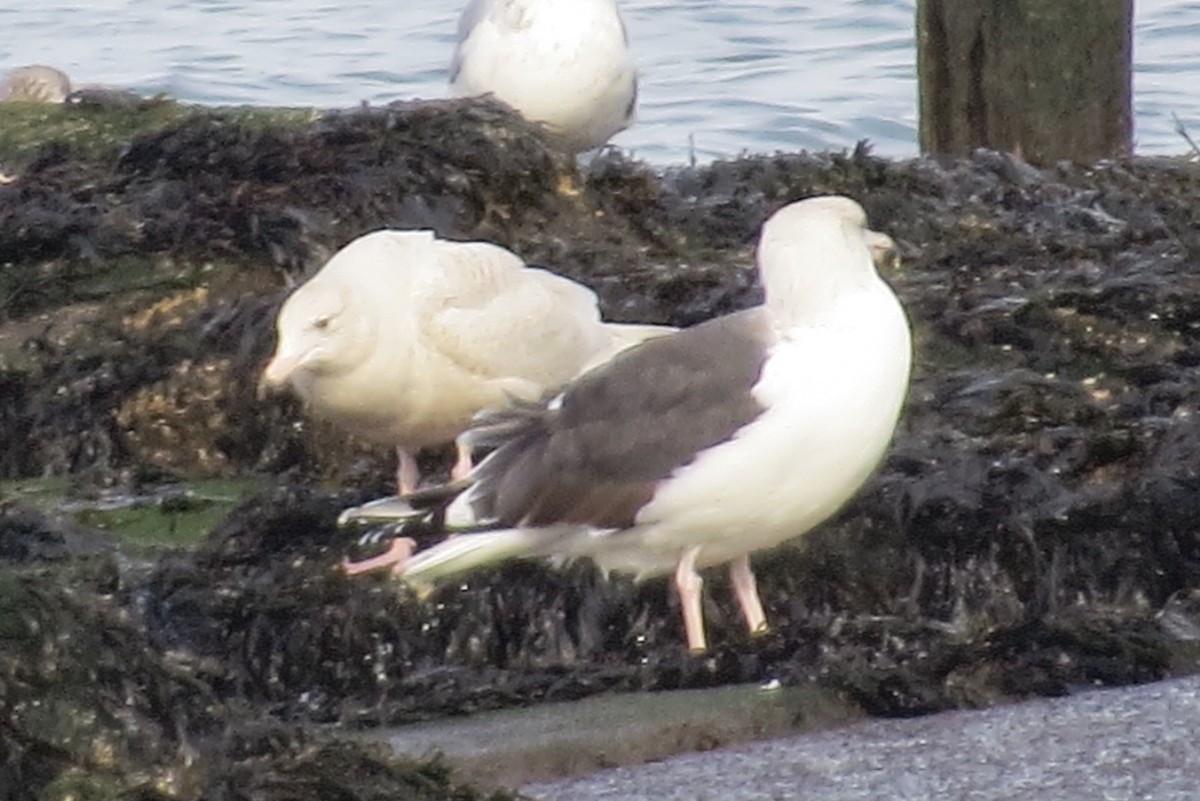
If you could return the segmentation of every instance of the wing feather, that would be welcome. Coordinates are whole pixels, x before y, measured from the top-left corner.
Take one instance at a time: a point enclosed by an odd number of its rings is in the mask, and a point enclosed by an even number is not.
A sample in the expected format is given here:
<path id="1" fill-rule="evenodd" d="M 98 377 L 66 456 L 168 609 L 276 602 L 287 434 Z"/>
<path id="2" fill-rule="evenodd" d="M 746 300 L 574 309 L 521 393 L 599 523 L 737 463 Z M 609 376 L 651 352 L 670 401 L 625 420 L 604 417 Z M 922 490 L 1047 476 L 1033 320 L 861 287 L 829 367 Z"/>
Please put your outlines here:
<path id="1" fill-rule="evenodd" d="M 659 483 L 704 450 L 730 438 L 764 410 L 752 393 L 769 350 L 770 330 L 760 309 L 716 319 L 673 335 L 649 340 L 575 381 L 559 397 L 535 411 L 530 406 L 486 416 L 479 424 L 482 440 L 502 443 L 477 469 L 477 481 L 466 496 L 477 519 L 490 519 L 509 526 L 547 526 L 559 523 L 587 524 L 601 529 L 630 527 L 639 509 L 652 499 Z"/>
<path id="2" fill-rule="evenodd" d="M 487 380 L 521 379 L 534 389 L 534 395 L 567 382 L 610 337 L 600 321 L 596 298 L 589 289 L 541 269 L 528 267 L 515 255 L 503 248 L 485 243 L 438 242 L 438 268 L 424 270 L 414 289 L 414 302 L 421 316 L 418 329 L 422 344 L 471 375 Z"/>

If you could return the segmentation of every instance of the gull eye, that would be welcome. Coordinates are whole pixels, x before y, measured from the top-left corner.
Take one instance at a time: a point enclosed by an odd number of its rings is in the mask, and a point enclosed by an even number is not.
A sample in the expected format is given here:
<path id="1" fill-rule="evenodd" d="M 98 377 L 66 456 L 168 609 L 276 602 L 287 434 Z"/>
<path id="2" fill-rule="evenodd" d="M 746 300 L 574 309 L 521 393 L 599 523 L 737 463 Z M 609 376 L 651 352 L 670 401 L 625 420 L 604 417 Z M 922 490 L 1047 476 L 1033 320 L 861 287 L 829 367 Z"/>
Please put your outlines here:
<path id="1" fill-rule="evenodd" d="M 328 329 L 333 319 L 332 315 L 324 315 L 314 319 L 312 325 L 317 330 L 324 330 Z"/>

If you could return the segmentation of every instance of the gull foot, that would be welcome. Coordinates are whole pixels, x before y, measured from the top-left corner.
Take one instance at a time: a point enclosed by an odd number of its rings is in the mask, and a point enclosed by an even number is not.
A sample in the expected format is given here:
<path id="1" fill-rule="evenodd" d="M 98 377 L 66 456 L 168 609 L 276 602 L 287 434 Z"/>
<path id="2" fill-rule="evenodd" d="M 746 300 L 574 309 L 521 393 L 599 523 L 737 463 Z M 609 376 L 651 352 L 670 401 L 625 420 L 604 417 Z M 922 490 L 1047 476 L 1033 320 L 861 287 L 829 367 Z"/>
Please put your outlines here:
<path id="1" fill-rule="evenodd" d="M 356 575 L 390 567 L 394 575 L 403 572 L 406 563 L 416 549 L 416 541 L 407 537 L 397 537 L 392 542 L 388 550 L 378 556 L 359 561 L 341 560 L 340 569 L 347 575 Z"/>

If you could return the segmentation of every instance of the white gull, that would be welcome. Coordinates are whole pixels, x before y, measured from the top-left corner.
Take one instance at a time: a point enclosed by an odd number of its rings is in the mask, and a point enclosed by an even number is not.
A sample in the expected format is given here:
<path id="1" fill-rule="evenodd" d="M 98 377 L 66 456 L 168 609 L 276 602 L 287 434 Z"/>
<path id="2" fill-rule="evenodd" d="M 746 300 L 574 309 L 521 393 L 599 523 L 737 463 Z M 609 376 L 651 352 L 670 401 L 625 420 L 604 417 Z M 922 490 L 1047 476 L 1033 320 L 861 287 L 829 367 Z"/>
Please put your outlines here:
<path id="1" fill-rule="evenodd" d="M 531 121 L 545 124 L 563 150 L 574 153 L 600 147 L 632 121 L 636 104 L 637 79 L 624 24 L 614 0 L 474 0 L 465 8 L 458 25 L 458 41 L 451 68 L 451 88 L 456 95 L 467 97 L 492 94 Z"/>
<path id="2" fill-rule="evenodd" d="M 415 490 L 419 479 L 415 450 L 452 441 L 479 411 L 501 408 L 516 400 L 532 400 L 564 384 L 587 367 L 644 338 L 674 330 L 666 327 L 602 323 L 596 295 L 588 288 L 543 269 L 527 266 L 517 255 L 493 243 L 443 241 L 429 231 L 386 230 L 369 233 L 347 244 L 285 301 L 276 319 L 277 347 L 261 378 L 266 387 L 292 386 L 311 413 L 366 441 L 397 446 L 399 458 L 397 478 L 401 493 Z M 470 450 L 460 444 L 455 477 L 470 470 Z"/>

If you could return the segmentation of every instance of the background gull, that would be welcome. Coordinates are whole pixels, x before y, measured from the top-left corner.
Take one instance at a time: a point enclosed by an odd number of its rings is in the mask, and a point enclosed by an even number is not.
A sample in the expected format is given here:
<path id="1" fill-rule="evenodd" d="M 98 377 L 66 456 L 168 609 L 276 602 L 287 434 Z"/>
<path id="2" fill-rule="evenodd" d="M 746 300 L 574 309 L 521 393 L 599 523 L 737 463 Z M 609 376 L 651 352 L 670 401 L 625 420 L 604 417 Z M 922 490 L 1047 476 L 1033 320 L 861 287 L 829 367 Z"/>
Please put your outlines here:
<path id="1" fill-rule="evenodd" d="M 477 96 L 491 93 L 530 120 L 546 125 L 561 148 L 574 153 L 600 147 L 632 121 L 637 97 L 637 75 L 629 49 L 626 29 L 614 0 L 472 0 L 460 18 L 450 80 L 452 90 L 459 96 Z"/>
<path id="2" fill-rule="evenodd" d="M 450 504 L 446 520 L 452 531 L 491 526 L 497 530 L 458 534 L 395 565 L 404 581 L 418 585 L 504 558 L 590 556 L 605 570 L 629 571 L 641 578 L 672 573 L 680 598 L 688 647 L 705 649 L 699 569 L 729 562 L 733 587 L 749 630 L 758 632 L 766 623 L 748 555 L 803 534 L 835 513 L 858 489 L 879 463 L 891 438 L 908 385 L 911 351 L 909 326 L 899 301 L 876 271 L 872 250 L 886 240 L 865 228 L 865 213 L 857 203 L 845 197 L 816 197 L 781 208 L 764 224 L 756 254 L 765 292 L 765 304 L 647 342 L 577 379 L 547 404 L 527 406 L 489 416 L 465 435 L 472 443 L 496 448 L 468 478 L 469 487 Z M 384 502 L 363 513 L 386 517 L 394 507 Z"/>
<path id="3" fill-rule="evenodd" d="M 0 102 L 15 102 L 19 101 L 53 103 L 63 103 L 71 92 L 70 78 L 63 71 L 44 65 L 29 65 L 11 69 L 0 78 Z"/>

